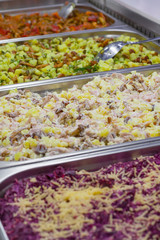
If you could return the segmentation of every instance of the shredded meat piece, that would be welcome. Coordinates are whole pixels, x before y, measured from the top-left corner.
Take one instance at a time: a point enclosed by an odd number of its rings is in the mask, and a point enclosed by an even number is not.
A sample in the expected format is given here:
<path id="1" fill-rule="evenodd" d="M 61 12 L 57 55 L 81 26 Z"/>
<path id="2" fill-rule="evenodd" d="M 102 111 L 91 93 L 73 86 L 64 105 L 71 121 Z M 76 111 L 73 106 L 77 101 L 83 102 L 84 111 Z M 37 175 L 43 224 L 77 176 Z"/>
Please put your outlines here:
<path id="1" fill-rule="evenodd" d="M 42 106 L 44 106 L 49 102 L 52 97 L 51 95 L 47 95 L 43 100 Z"/>
<path id="2" fill-rule="evenodd" d="M 7 114 L 10 118 L 14 118 L 18 116 L 19 114 L 19 112 L 18 112 L 14 111 L 16 112 L 6 113 L 6 116 Z"/>
<path id="3" fill-rule="evenodd" d="M 41 144 L 37 145 L 37 146 L 34 151 L 36 152 L 34 153 L 41 154 L 45 154 L 47 151 L 47 149 L 45 145 Z"/>
<path id="4" fill-rule="evenodd" d="M 5 151 L 1 151 L 1 156 L 4 157 L 8 156 L 10 153 L 10 151 L 6 149 L 3 150 Z"/>
<path id="5" fill-rule="evenodd" d="M 23 128 L 20 128 L 12 133 L 10 137 L 10 140 L 13 145 L 14 142 L 18 142 L 22 136 L 21 131 L 27 128 L 25 127 L 21 127 Z"/>
<path id="6" fill-rule="evenodd" d="M 55 155 L 62 153 L 69 153 L 74 151 L 74 150 L 70 148 L 57 147 L 49 149 L 47 153 L 46 152 L 46 156 L 50 156 Z"/>

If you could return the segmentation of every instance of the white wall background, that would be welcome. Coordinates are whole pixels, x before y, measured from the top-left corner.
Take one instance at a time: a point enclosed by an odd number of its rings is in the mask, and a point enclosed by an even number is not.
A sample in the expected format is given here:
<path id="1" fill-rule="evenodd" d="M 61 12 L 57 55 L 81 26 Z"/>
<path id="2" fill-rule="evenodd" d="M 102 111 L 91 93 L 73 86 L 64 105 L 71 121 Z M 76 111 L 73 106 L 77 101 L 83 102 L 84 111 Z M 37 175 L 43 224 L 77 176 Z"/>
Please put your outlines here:
<path id="1" fill-rule="evenodd" d="M 118 2 L 130 9 L 131 9 L 136 12 L 150 19 L 155 22 L 160 24 L 160 0 L 115 0 L 113 1 Z"/>

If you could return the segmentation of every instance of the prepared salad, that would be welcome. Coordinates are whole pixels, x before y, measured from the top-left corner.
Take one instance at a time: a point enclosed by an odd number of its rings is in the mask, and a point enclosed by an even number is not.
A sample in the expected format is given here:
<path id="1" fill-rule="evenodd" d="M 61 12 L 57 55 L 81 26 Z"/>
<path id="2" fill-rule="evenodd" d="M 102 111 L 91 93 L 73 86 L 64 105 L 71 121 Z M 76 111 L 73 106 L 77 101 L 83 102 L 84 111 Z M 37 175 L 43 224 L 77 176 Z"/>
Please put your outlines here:
<path id="1" fill-rule="evenodd" d="M 160 156 L 158 153 L 156 156 L 140 158 L 131 162 L 119 163 L 106 167 L 100 169 L 94 172 L 89 172 L 85 170 L 77 171 L 73 169 L 65 169 L 58 167 L 52 172 L 31 177 L 21 180 L 15 180 L 13 184 L 7 191 L 2 199 L 0 199 L 0 218 L 10 240 L 20 239 L 27 240 L 76 240 L 98 240 L 123 240 L 158 240 L 160 235 Z"/>
<path id="2" fill-rule="evenodd" d="M 50 13 L 39 14 L 41 13 L 23 14 L 14 15 L 4 14 L 5 15 L 0 14 L 0 40 L 14 38 L 33 36 L 65 32 L 93 29 L 98 28 L 102 28 L 110 26 L 114 21 L 104 16 L 102 12 L 96 12 L 92 11 L 80 12 L 79 10 L 75 10 L 68 16 L 67 20 L 59 16 L 58 12 Z"/>
<path id="3" fill-rule="evenodd" d="M 160 73 L 155 72 L 147 77 L 139 73 L 133 72 L 125 76 L 121 74 L 112 74 L 111 76 L 97 77 L 80 88 L 74 86 L 70 89 L 61 91 L 60 93 L 54 92 L 47 92 L 43 95 L 27 90 L 13 90 L 7 95 L 0 97 L 0 161 L 19 161 L 44 157 L 64 153 L 88 149 L 143 139 L 147 138 L 160 136 L 160 104 L 159 100 L 160 92 Z"/>
<path id="4" fill-rule="evenodd" d="M 101 60 L 99 62 L 95 61 L 95 57 L 103 47 L 115 41 L 130 41 L 128 40 L 136 41 L 136 39 L 121 35 L 121 36 L 115 39 L 112 38 L 108 39 L 101 37 L 91 37 L 86 39 L 80 38 L 70 38 L 65 39 L 59 38 L 55 38 L 40 40 L 34 40 L 16 43 L 9 43 L 0 46 L 0 85 L 4 85 L 34 81 L 49 79 L 74 75 L 99 72 L 111 70 L 142 66 L 156 64 L 160 64 L 160 53 L 150 50 L 143 46 L 138 44 L 124 46 L 120 52 L 115 57 L 105 61 Z"/>

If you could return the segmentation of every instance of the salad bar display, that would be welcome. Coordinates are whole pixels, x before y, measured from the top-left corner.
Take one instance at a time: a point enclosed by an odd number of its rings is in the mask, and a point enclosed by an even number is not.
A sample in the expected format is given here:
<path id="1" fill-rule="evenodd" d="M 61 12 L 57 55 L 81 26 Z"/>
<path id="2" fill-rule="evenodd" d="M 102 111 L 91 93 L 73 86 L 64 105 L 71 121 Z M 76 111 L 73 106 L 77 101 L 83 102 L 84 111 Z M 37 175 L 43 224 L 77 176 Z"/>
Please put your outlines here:
<path id="1" fill-rule="evenodd" d="M 160 45 L 155 42 L 125 45 L 112 59 L 97 61 L 96 56 L 103 48 L 116 41 L 137 41 L 144 40 L 146 36 L 122 22 L 117 17 L 113 17 L 93 5 L 80 0 L 70 15 L 66 18 L 60 16 L 61 1 L 53 6 L 55 2 L 44 1 L 43 7 L 37 0 L 37 6 L 28 2 L 24 4 L 15 2 L 15 8 L 11 2 L 6 1 L 6 10 L 0 2 L 0 148 L 0 240 L 140 240 L 160 240 L 160 232 L 160 125 Z"/>

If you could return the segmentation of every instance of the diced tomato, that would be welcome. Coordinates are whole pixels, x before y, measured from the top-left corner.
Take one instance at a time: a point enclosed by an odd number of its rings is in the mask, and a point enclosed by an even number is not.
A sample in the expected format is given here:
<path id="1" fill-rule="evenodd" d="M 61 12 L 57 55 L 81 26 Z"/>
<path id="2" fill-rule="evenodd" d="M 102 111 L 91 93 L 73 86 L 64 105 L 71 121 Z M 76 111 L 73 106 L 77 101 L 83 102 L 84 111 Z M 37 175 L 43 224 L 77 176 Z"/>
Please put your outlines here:
<path id="1" fill-rule="evenodd" d="M 88 19 L 89 22 L 93 22 L 91 21 L 96 22 L 97 21 L 97 17 L 93 15 L 91 16 L 89 16 Z"/>
<path id="2" fill-rule="evenodd" d="M 39 28 L 38 27 L 34 27 L 32 30 L 32 33 L 37 34 L 41 33 L 39 32 Z"/>
<path id="3" fill-rule="evenodd" d="M 25 24 L 28 28 L 30 25 L 30 23 L 26 22 Z"/>
<path id="4" fill-rule="evenodd" d="M 27 37 L 28 35 L 29 34 L 24 34 L 26 33 L 22 34 L 22 37 Z"/>
<path id="5" fill-rule="evenodd" d="M 76 31 L 84 29 L 83 28 L 83 24 L 77 26 L 73 26 L 69 27 Z"/>
<path id="6" fill-rule="evenodd" d="M 60 30 L 59 26 L 55 25 L 52 25 L 51 29 L 53 30 L 51 31 L 58 33 Z"/>
<path id="7" fill-rule="evenodd" d="M 0 28 L 0 33 L 1 35 L 5 35 L 9 32 L 8 31 L 2 28 Z"/>

